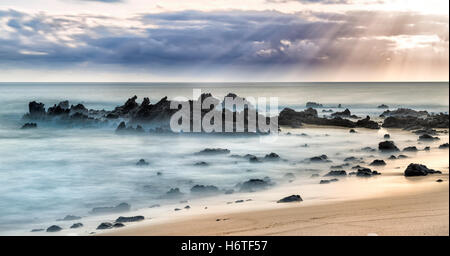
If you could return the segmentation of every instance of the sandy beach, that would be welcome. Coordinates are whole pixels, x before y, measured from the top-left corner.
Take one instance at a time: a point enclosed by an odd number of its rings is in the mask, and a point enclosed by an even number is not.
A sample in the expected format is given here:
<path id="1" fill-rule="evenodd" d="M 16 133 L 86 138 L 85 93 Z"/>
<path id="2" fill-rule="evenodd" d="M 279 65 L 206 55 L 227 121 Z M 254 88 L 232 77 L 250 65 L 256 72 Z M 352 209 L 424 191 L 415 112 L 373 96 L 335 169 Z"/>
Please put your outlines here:
<path id="1" fill-rule="evenodd" d="M 444 236 L 449 235 L 449 190 L 448 183 L 444 182 L 424 191 L 414 193 L 361 200 L 357 200 L 310 206 L 303 206 L 299 204 L 294 204 L 290 207 L 282 209 L 254 211 L 226 214 L 215 214 L 185 219 L 185 220 L 156 225 L 138 226 L 114 231 L 105 235 L 126 235 L 130 236 L 141 235 L 159 236 L 170 235 L 243 235 L 247 236 L 260 235 L 311 235 L 316 236 L 339 235 L 355 235 L 359 236 L 372 235 L 435 235 Z"/>

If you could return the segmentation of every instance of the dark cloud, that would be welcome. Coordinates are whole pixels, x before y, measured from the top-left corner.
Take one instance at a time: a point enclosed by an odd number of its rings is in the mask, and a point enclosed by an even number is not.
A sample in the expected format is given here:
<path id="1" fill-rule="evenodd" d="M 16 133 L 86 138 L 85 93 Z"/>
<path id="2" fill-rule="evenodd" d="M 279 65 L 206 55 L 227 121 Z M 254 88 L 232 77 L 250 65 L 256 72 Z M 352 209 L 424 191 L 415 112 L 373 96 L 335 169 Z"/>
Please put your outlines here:
<path id="1" fill-rule="evenodd" d="M 164 67 L 168 68 L 189 67 L 194 65 L 215 66 L 235 65 L 247 67 L 264 66 L 302 65 L 310 67 L 321 66 L 338 66 L 343 62 L 353 62 L 362 65 L 377 65 L 387 59 L 396 56 L 420 61 L 424 57 L 448 60 L 448 16 L 426 15 L 411 13 L 373 12 L 366 11 L 341 13 L 307 12 L 288 14 L 272 11 L 218 11 L 212 12 L 188 11 L 147 14 L 125 20 L 99 16 L 48 16 L 44 14 L 30 15 L 11 10 L 0 12 L 0 16 L 6 23 L 0 23 L 0 64 L 11 66 L 36 65 L 55 66 L 81 64 L 110 64 L 131 67 Z M 425 41 L 419 51 L 403 49 L 394 40 L 419 40 Z"/>

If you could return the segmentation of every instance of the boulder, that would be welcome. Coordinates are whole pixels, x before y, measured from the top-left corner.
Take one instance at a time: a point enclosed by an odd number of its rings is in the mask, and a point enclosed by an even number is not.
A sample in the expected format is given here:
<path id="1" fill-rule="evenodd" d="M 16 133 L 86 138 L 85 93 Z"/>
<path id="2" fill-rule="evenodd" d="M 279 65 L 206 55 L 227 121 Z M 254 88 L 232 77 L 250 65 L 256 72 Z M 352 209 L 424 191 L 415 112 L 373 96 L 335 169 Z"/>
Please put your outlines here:
<path id="1" fill-rule="evenodd" d="M 399 151 L 399 150 L 396 145 L 395 145 L 393 141 L 383 141 L 385 142 L 380 142 L 378 148 L 379 150 L 384 152 L 395 151 Z"/>
<path id="2" fill-rule="evenodd" d="M 83 227 L 83 224 L 81 223 L 74 223 L 73 226 L 72 224 L 70 228 L 73 229 L 79 228 Z"/>
<path id="3" fill-rule="evenodd" d="M 424 165 L 412 163 L 408 165 L 408 166 L 404 172 L 404 176 L 410 177 L 411 176 L 425 176 L 429 174 L 433 174 L 440 173 L 442 172 L 431 169 L 428 168 Z"/>
<path id="4" fill-rule="evenodd" d="M 367 118 L 359 120 L 356 122 L 356 126 L 371 129 L 380 129 L 380 127 L 378 123 L 369 119 L 371 118 L 368 116 L 365 117 Z"/>
<path id="5" fill-rule="evenodd" d="M 109 229 L 113 228 L 113 224 L 108 222 L 104 222 L 100 224 L 97 228 L 97 230 L 100 230 Z"/>
<path id="6" fill-rule="evenodd" d="M 375 159 L 377 160 L 373 160 L 372 163 L 369 164 L 372 166 L 382 166 L 386 165 L 385 161 L 383 160 Z"/>
<path id="7" fill-rule="evenodd" d="M 367 168 L 359 168 L 357 172 L 356 171 L 356 176 L 363 177 L 370 177 L 374 175 L 379 175 L 381 174 L 376 171 L 372 171 L 371 169 Z"/>
<path id="8" fill-rule="evenodd" d="M 83 217 L 72 215 L 67 215 L 62 219 L 58 219 L 58 221 L 69 221 L 78 220 L 82 218 Z"/>
<path id="9" fill-rule="evenodd" d="M 265 189 L 270 185 L 268 182 L 268 181 L 261 179 L 251 179 L 247 181 L 246 181 L 240 185 L 240 191 L 243 192 L 252 192 Z"/>
<path id="10" fill-rule="evenodd" d="M 146 159 L 141 159 L 135 164 L 138 166 L 147 166 L 150 164 L 144 160 Z"/>
<path id="11" fill-rule="evenodd" d="M 439 149 L 442 149 L 449 148 L 449 143 L 443 143 L 445 144 L 441 144 L 439 147 Z"/>
<path id="12" fill-rule="evenodd" d="M 29 114 L 30 118 L 34 119 L 38 119 L 43 117 L 46 115 L 46 111 L 43 103 L 39 103 L 35 101 L 29 103 Z"/>
<path id="13" fill-rule="evenodd" d="M 437 137 L 434 137 L 428 134 L 422 134 L 424 135 L 420 135 L 418 140 L 421 141 L 426 141 L 441 140 Z"/>
<path id="14" fill-rule="evenodd" d="M 281 199 L 276 202 L 278 203 L 284 203 L 295 202 L 299 202 L 303 201 L 300 195 L 290 195 L 292 196 L 288 196 Z"/>
<path id="15" fill-rule="evenodd" d="M 46 231 L 47 232 L 58 232 L 62 230 L 62 229 L 61 227 L 56 225 L 51 225 L 53 226 L 48 227 Z"/>
<path id="16" fill-rule="evenodd" d="M 274 161 L 275 160 L 280 160 L 280 156 L 277 154 L 272 152 L 272 153 L 265 155 L 264 160 Z"/>
<path id="17" fill-rule="evenodd" d="M 138 215 L 140 216 L 135 216 L 127 217 L 121 216 L 116 219 L 116 222 L 120 223 L 127 222 L 134 222 L 141 221 L 145 219 L 144 216 L 142 216 Z"/>

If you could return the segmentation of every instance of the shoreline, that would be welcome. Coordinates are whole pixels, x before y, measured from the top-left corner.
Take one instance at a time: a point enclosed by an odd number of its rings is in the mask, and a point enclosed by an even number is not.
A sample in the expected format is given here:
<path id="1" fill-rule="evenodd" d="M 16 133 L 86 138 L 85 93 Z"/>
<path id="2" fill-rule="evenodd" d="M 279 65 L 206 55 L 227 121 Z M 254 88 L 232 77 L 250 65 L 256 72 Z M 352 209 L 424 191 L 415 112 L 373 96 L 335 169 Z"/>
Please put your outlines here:
<path id="1" fill-rule="evenodd" d="M 422 187 L 417 191 L 407 193 L 403 191 L 393 196 L 385 195 L 372 198 L 345 200 L 335 202 L 331 201 L 323 203 L 306 205 L 299 203 L 288 203 L 286 207 L 275 207 L 279 209 L 251 210 L 241 212 L 215 213 L 197 216 L 186 216 L 185 218 L 161 223 L 136 225 L 106 232 L 99 235 L 116 236 L 188 236 L 228 236 L 241 235 L 245 236 L 266 235 L 309 235 L 319 236 L 352 235 L 360 236 L 373 235 L 430 235 L 449 236 L 449 196 L 448 175 L 439 175 L 439 179 L 444 176 L 448 179 L 434 186 Z M 436 182 L 437 176 L 426 177 L 426 181 Z"/>

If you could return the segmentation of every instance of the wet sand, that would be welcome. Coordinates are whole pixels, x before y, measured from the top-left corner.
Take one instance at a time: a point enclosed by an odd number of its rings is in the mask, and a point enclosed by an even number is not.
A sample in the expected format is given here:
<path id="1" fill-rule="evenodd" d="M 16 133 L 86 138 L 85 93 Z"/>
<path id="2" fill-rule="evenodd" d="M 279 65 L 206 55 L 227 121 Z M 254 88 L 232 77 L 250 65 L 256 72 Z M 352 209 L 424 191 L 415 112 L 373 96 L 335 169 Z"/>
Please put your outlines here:
<path id="1" fill-rule="evenodd" d="M 225 214 L 210 214 L 198 216 L 191 216 L 181 220 L 158 224 L 138 225 L 106 233 L 103 235 L 139 236 L 192 235 L 243 235 L 247 236 L 258 235 L 315 235 L 319 236 L 342 235 L 355 235 L 359 236 L 374 235 L 449 235 L 449 196 L 448 175 L 441 175 L 445 182 L 436 183 L 437 175 L 418 179 L 414 182 L 420 183 L 417 191 L 412 190 L 399 192 L 392 196 L 387 194 L 373 198 L 352 200 L 326 203 L 315 205 L 305 205 L 301 203 L 290 203 L 288 207 L 277 209 L 259 210 Z"/>

